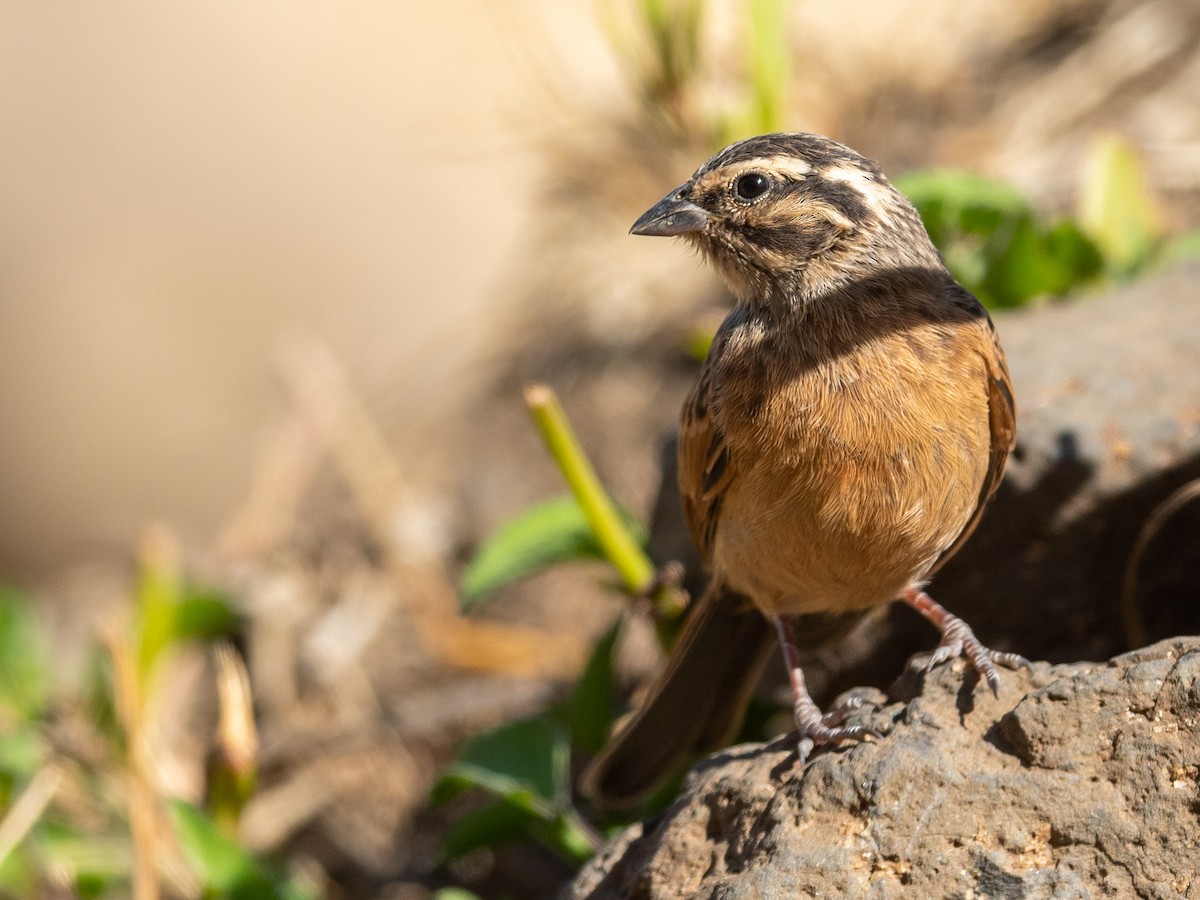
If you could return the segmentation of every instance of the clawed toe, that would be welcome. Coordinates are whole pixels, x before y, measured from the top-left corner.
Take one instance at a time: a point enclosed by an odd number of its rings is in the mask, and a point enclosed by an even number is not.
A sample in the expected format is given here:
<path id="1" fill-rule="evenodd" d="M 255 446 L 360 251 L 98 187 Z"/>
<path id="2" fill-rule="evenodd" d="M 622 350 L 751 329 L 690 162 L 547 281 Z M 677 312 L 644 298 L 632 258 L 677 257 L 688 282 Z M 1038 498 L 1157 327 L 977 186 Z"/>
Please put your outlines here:
<path id="1" fill-rule="evenodd" d="M 963 623 L 967 634 L 959 637 L 945 639 L 922 661 L 920 655 L 912 661 L 919 669 L 928 672 L 940 665 L 962 657 L 987 683 L 993 694 L 998 696 L 1000 684 L 997 666 L 1010 669 L 1031 669 L 1031 663 L 1023 657 L 1015 653 L 991 650 L 980 643 Z"/>
<path id="2" fill-rule="evenodd" d="M 880 738 L 879 732 L 864 726 L 829 727 L 819 722 L 814 725 L 802 725 L 798 722 L 798 738 L 797 749 L 800 762 L 804 762 L 816 746 L 836 745 L 846 741 L 862 741 Z"/>
<path id="3" fill-rule="evenodd" d="M 979 641 L 965 621 L 948 612 L 922 591 L 913 588 L 902 597 L 905 601 L 937 626 L 942 634 L 942 640 L 929 656 L 923 668 L 928 671 L 941 664 L 960 657 L 966 659 L 971 666 L 986 681 L 994 696 L 999 696 L 1000 679 L 996 669 L 997 665 L 1011 669 L 1032 667 L 1029 661 L 1015 653 L 990 650 Z"/>
<path id="4" fill-rule="evenodd" d="M 963 648 L 960 642 L 952 643 L 942 642 L 929 654 L 922 668 L 926 673 L 944 663 L 963 655 Z"/>
<path id="5" fill-rule="evenodd" d="M 861 708 L 863 704 L 862 698 L 856 695 L 851 695 L 842 702 L 821 715 L 821 724 L 833 728 L 842 725 L 851 714 Z"/>
<path id="6" fill-rule="evenodd" d="M 1011 652 L 996 651 L 988 650 L 993 662 L 1006 668 L 1013 670 L 1021 669 L 1032 670 L 1032 663 L 1024 657 L 1018 654 Z"/>
<path id="7" fill-rule="evenodd" d="M 848 726 L 842 725 L 850 714 L 862 706 L 862 699 L 852 696 L 838 706 L 824 713 L 808 698 L 799 699 L 794 708 L 794 718 L 799 737 L 798 746 L 801 761 L 805 760 L 814 747 L 839 744 L 845 741 L 859 741 L 878 738 L 880 733 L 871 728 L 859 725 Z"/>

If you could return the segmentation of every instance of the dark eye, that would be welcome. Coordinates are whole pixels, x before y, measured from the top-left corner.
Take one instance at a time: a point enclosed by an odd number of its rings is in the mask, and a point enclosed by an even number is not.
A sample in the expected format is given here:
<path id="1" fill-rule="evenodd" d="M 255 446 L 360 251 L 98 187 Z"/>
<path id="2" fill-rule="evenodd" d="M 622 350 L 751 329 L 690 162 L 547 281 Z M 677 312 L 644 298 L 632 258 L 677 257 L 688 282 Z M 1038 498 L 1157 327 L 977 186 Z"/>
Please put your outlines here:
<path id="1" fill-rule="evenodd" d="M 768 180 L 762 173 L 752 172 L 739 177 L 735 183 L 735 190 L 739 198 L 746 200 L 752 200 L 764 194 L 770 185 Z"/>

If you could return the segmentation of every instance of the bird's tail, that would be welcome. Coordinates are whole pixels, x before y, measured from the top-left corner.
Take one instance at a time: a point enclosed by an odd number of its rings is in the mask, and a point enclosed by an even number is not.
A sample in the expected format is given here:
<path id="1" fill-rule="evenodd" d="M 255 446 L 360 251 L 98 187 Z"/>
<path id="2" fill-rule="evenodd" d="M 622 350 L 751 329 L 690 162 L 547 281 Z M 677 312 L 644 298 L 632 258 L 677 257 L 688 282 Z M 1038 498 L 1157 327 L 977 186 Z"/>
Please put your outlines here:
<path id="1" fill-rule="evenodd" d="M 609 808 L 628 808 L 646 796 L 660 781 L 695 754 L 719 748 L 733 739 L 741 723 L 745 707 L 759 680 L 776 638 L 770 624 L 747 599 L 719 584 L 713 584 L 688 608 L 683 628 L 671 652 L 667 666 L 653 686 L 646 701 L 583 773 L 580 790 L 596 803 Z"/>

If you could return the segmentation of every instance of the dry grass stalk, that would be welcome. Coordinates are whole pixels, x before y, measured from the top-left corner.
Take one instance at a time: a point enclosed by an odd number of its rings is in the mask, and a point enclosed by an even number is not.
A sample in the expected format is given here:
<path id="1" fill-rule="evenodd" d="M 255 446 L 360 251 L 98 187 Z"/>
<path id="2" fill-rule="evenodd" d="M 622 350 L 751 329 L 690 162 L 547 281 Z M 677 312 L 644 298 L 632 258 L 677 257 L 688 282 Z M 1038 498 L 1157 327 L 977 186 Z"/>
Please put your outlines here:
<path id="1" fill-rule="evenodd" d="M 0 825 L 0 866 L 6 861 L 9 855 L 29 833 L 55 795 L 63 779 L 63 773 L 57 764 L 51 763 L 40 768 L 25 789 L 11 806 Z"/>
<path id="2" fill-rule="evenodd" d="M 294 341 L 284 355 L 281 368 L 301 415 L 329 453 L 385 555 L 385 563 L 410 611 L 424 647 L 447 663 L 458 667 L 510 674 L 567 678 L 576 675 L 586 652 L 584 642 L 575 636 L 498 623 L 484 622 L 462 616 L 458 610 L 457 593 L 440 559 L 431 551 L 397 539 L 397 533 L 415 505 L 412 492 L 379 429 L 330 350 L 318 340 Z"/>
<path id="3" fill-rule="evenodd" d="M 114 702 L 126 741 L 128 786 L 128 815 L 133 846 L 133 900 L 156 900 L 160 895 L 158 876 L 159 843 L 156 794 L 150 779 L 143 717 L 144 699 L 138 679 L 135 656 L 128 638 L 128 630 L 115 624 L 104 629 L 101 638 L 112 663 Z"/>

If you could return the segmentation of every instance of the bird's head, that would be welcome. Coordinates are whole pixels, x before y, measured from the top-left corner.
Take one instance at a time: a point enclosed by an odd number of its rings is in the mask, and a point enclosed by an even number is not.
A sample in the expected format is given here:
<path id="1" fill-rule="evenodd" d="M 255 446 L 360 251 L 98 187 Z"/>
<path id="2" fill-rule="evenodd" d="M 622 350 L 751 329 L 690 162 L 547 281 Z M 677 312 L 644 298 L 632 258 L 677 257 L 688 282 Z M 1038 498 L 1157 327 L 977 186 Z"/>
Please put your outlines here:
<path id="1" fill-rule="evenodd" d="M 685 184 L 675 189 L 640 217 L 631 230 L 632 234 L 686 237 L 712 262 L 743 302 L 804 302 L 889 268 L 942 266 L 914 207 L 885 177 L 876 163 L 843 145 L 815 134 L 767 134 L 731 144 L 702 165 Z"/>

